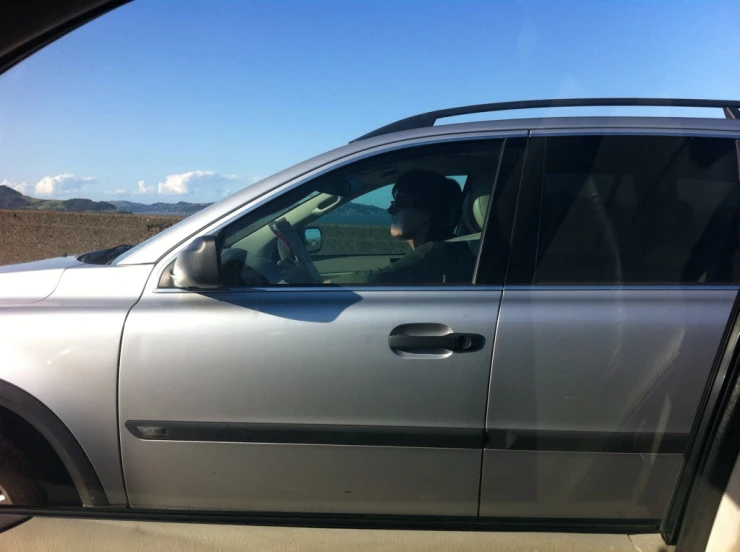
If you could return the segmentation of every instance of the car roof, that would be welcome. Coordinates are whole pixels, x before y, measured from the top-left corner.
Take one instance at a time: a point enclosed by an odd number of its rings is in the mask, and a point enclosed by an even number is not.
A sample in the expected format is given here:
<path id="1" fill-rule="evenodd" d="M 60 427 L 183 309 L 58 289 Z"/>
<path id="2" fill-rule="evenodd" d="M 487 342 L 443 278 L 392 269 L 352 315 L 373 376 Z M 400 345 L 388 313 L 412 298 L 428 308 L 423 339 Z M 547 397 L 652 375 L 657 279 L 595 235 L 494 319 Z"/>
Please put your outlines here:
<path id="1" fill-rule="evenodd" d="M 669 117 L 652 116 L 646 117 L 624 116 L 589 116 L 569 117 L 534 117 L 436 125 L 387 133 L 373 134 L 369 137 L 353 140 L 350 144 L 380 145 L 385 143 L 450 134 L 492 132 L 507 132 L 522 131 L 536 134 L 540 132 L 550 134 L 561 132 L 606 132 L 623 131 L 673 133 L 683 133 L 697 135 L 716 133 L 737 133 L 740 128 L 740 119 Z"/>
<path id="2" fill-rule="evenodd" d="M 470 105 L 436 110 L 407 117 L 374 130 L 360 137 L 357 141 L 380 135 L 401 131 L 434 126 L 439 119 L 464 115 L 513 111 L 527 109 L 582 107 L 614 107 L 618 106 L 667 107 L 721 108 L 728 119 L 740 119 L 740 101 L 734 100 L 701 99 L 655 98 L 632 98 L 628 97 L 612 98 L 564 98 L 529 100 L 521 100 Z"/>

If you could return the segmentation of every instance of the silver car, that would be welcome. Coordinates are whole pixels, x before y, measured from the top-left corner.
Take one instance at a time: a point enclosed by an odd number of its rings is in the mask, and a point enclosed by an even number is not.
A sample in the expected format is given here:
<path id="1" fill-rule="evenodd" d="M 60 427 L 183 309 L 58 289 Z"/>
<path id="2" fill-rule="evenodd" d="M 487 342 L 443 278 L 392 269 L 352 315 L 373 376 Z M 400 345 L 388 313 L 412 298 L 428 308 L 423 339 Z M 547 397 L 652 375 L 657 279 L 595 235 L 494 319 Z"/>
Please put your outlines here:
<path id="1" fill-rule="evenodd" d="M 120 511 L 153 510 L 453 517 L 463 520 L 512 518 L 618 520 L 656 528 L 667 516 L 708 405 L 735 309 L 740 271 L 739 102 L 616 99 L 521 102 L 443 110 L 402 120 L 266 179 L 182 221 L 140 245 L 0 268 L 0 495 L 7 505 L 76 505 Z M 434 126 L 442 117 L 519 108 L 614 104 L 726 107 L 727 119 L 600 117 L 531 118 Z M 444 202 L 430 193 L 447 186 Z"/>

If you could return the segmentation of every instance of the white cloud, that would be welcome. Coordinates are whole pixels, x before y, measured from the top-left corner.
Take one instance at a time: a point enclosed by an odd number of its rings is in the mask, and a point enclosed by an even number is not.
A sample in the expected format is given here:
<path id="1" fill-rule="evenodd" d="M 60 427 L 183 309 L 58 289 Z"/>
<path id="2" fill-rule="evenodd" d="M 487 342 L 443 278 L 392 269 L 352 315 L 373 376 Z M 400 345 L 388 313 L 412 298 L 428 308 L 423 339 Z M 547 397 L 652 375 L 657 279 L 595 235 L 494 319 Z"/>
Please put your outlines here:
<path id="1" fill-rule="evenodd" d="M 38 181 L 34 188 L 35 194 L 45 196 L 65 195 L 78 192 L 87 185 L 95 183 L 96 179 L 93 177 L 79 177 L 68 173 L 55 176 L 47 176 Z"/>
<path id="2" fill-rule="evenodd" d="M 233 183 L 236 179 L 236 175 L 223 175 L 210 171 L 196 170 L 180 174 L 176 174 L 167 176 L 164 182 L 159 183 L 157 189 L 158 194 L 163 195 L 192 195 L 193 193 L 204 194 L 208 193 L 222 195 L 227 188 L 228 185 Z"/>
<path id="3" fill-rule="evenodd" d="M 234 174 L 222 174 L 214 171 L 195 170 L 178 174 L 173 174 L 156 184 L 149 184 L 144 180 L 137 181 L 135 188 L 116 188 L 112 186 L 108 189 L 100 189 L 97 177 L 79 176 L 69 173 L 44 177 L 35 184 L 19 183 L 0 179 L 0 184 L 5 185 L 24 194 L 46 198 L 68 198 L 74 194 L 78 197 L 89 197 L 114 196 L 135 201 L 177 201 L 182 199 L 193 202 L 210 202 L 228 196 L 246 186 L 263 178 L 259 176 L 251 176 L 239 177 Z M 160 196 L 175 196 L 167 198 Z"/>
<path id="4" fill-rule="evenodd" d="M 19 192 L 22 194 L 27 195 L 31 190 L 27 183 L 23 182 L 24 183 L 17 183 L 6 180 L 0 181 L 0 185 L 4 185 L 9 187 L 14 190 Z"/>
<path id="5" fill-rule="evenodd" d="M 149 186 L 146 185 L 144 180 L 140 180 L 137 184 L 137 190 L 132 193 L 139 195 L 149 195 L 155 193 L 155 188 L 153 185 Z"/>

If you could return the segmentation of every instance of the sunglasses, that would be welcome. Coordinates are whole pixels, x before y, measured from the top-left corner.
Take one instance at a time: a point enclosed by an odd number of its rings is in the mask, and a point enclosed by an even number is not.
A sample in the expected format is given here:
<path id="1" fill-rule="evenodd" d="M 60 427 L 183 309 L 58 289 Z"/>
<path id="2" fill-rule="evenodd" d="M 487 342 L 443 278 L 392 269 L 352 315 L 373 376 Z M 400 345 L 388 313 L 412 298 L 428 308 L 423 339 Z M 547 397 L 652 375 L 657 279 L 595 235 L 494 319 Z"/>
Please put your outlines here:
<path id="1" fill-rule="evenodd" d="M 402 195 L 397 195 L 390 203 L 390 208 L 396 210 L 400 210 L 412 208 L 415 206 L 413 200 L 410 196 Z"/>

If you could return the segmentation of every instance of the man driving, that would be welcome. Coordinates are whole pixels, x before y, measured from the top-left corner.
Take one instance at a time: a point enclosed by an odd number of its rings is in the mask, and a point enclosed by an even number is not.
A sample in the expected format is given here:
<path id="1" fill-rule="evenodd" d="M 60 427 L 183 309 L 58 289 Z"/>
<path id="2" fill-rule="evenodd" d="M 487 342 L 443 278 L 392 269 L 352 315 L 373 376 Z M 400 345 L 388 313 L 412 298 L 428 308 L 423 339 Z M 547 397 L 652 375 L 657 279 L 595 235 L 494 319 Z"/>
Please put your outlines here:
<path id="1" fill-rule="evenodd" d="M 390 235 L 408 242 L 412 251 L 397 261 L 380 269 L 361 271 L 335 277 L 328 283 L 351 284 L 397 284 L 402 283 L 417 284 L 470 283 L 474 264 L 474 257 L 466 243 L 445 241 L 453 237 L 462 199 L 459 185 L 453 180 L 429 170 L 412 170 L 403 174 L 394 185 L 392 202 L 387 212 L 391 215 Z M 279 264 L 284 281 L 291 283 L 305 283 L 311 281 L 305 269 L 291 260 L 281 260 Z"/>

